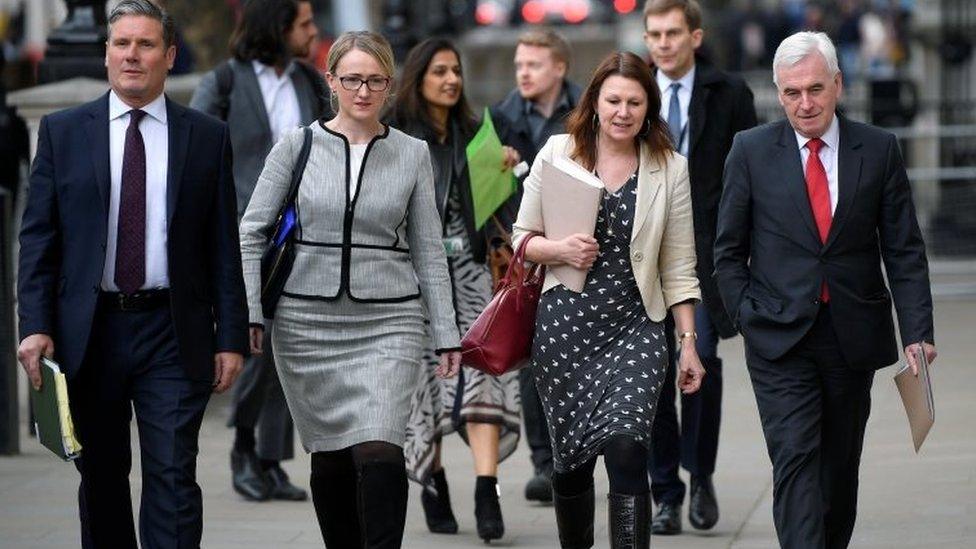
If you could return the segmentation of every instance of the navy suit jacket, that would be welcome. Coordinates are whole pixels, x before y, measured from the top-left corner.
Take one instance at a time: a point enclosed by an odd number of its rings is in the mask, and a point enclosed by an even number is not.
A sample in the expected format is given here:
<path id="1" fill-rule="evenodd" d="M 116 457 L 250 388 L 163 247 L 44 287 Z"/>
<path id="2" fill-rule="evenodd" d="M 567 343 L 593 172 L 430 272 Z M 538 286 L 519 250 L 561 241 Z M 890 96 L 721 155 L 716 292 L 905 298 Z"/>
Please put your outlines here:
<path id="1" fill-rule="evenodd" d="M 714 253 L 717 283 L 730 317 L 738 324 L 746 342 L 759 355 L 771 361 L 782 357 L 808 332 L 818 314 L 821 281 L 826 280 L 835 330 L 845 361 L 853 368 L 874 369 L 894 363 L 899 357 L 892 316 L 892 300 L 897 311 L 902 343 L 906 345 L 923 340 L 934 343 L 932 305 L 925 248 L 914 210 L 910 186 L 896 138 L 885 130 L 839 117 L 838 201 L 826 243 L 821 244 L 806 190 L 804 173 L 795 133 L 786 119 L 737 133 L 726 163 Z M 887 286 L 882 271 L 882 261 L 887 275 Z"/>
<path id="2" fill-rule="evenodd" d="M 19 338 L 40 333 L 53 337 L 56 358 L 69 378 L 77 374 L 85 356 L 96 308 L 105 259 L 111 179 L 110 170 L 108 93 L 95 101 L 48 115 L 41 120 L 37 150 L 31 171 L 27 203 L 21 228 L 18 290 Z M 216 351 L 247 352 L 247 312 L 241 265 L 230 144 L 225 124 L 211 117 L 181 106 L 166 98 L 168 122 L 167 247 L 172 319 L 185 372 L 193 379 L 212 379 Z"/>

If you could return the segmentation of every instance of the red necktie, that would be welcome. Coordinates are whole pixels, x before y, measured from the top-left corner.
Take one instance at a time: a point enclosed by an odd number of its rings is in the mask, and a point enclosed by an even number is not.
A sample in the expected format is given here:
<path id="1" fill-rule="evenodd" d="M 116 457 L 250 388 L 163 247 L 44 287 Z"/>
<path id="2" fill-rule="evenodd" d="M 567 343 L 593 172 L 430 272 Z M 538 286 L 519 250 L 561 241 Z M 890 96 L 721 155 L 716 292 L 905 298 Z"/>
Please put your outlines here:
<path id="1" fill-rule="evenodd" d="M 806 187 L 812 210 L 822 244 L 826 242 L 832 221 L 831 200 L 827 175 L 818 153 L 825 143 L 821 139 L 815 138 L 808 141 L 806 145 L 810 153 L 807 162 L 805 170 Z M 829 293 L 827 288 L 826 281 L 822 283 L 820 299 L 824 302 L 829 302 Z"/>

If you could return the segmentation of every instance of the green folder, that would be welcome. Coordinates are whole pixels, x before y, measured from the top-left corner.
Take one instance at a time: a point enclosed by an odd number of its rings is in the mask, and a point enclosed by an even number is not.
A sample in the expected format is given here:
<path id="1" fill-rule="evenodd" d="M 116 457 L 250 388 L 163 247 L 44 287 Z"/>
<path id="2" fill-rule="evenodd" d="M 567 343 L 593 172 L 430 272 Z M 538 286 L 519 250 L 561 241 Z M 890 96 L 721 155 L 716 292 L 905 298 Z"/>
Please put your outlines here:
<path id="1" fill-rule="evenodd" d="M 505 154 L 502 145 L 494 127 L 488 108 L 485 108 L 482 124 L 466 147 L 466 152 L 475 218 L 475 228 L 480 229 L 509 197 L 517 191 L 517 183 L 511 169 L 503 169 Z"/>
<path id="2" fill-rule="evenodd" d="M 42 358 L 40 367 L 43 385 L 39 391 L 32 388 L 32 406 L 38 440 L 62 460 L 69 461 L 80 456 L 81 446 L 76 439 L 69 406 L 67 380 L 56 363 L 46 358 Z"/>

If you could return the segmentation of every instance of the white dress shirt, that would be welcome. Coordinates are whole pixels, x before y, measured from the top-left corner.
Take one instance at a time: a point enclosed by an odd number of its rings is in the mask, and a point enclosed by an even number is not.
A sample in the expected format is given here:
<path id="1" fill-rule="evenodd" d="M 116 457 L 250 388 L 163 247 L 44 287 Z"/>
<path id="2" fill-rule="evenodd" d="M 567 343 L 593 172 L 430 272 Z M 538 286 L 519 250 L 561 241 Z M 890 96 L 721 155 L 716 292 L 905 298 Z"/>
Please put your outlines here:
<path id="1" fill-rule="evenodd" d="M 167 198 L 168 142 L 167 113 L 164 93 L 140 109 L 148 114 L 141 119 L 139 127 L 144 142 L 146 162 L 146 214 L 145 247 L 146 261 L 144 289 L 169 288 L 167 245 Z M 112 91 L 109 95 L 109 123 L 111 183 L 105 260 L 101 285 L 101 290 L 116 292 L 120 290 L 114 281 L 123 160 L 126 133 L 132 108 L 126 104 Z"/>
<path id="2" fill-rule="evenodd" d="M 832 215 L 835 211 L 838 201 L 838 162 L 839 128 L 838 118 L 835 114 L 831 123 L 827 130 L 821 138 L 825 145 L 820 149 L 819 156 L 827 175 Z M 810 139 L 795 132 L 801 157 L 802 167 L 805 173 L 810 150 L 805 146 Z"/>
<path id="3" fill-rule="evenodd" d="M 301 124 L 301 115 L 296 91 L 291 76 L 296 68 L 295 62 L 290 62 L 280 76 L 276 72 L 273 66 L 265 65 L 255 60 L 252 62 L 262 95 L 272 135 L 273 142 L 277 143 L 283 133 Z"/>
<path id="4" fill-rule="evenodd" d="M 677 80 L 672 80 L 660 70 L 656 70 L 656 79 L 661 95 L 661 106 L 660 115 L 663 120 L 667 121 L 669 112 L 672 91 L 671 84 L 675 82 L 681 83 L 677 93 L 681 115 L 681 141 L 677 151 L 684 156 L 688 157 L 689 135 L 690 130 L 689 123 L 689 108 L 693 90 L 696 67 L 694 66 L 683 76 Z"/>

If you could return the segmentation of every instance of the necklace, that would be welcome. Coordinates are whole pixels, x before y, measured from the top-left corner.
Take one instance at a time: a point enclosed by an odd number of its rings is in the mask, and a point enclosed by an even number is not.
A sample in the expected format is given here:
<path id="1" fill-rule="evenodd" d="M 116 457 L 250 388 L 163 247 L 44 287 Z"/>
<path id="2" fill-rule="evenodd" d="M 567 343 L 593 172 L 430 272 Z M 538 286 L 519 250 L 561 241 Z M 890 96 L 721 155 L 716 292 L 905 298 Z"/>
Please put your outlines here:
<path id="1" fill-rule="evenodd" d="M 616 202 L 611 212 L 608 207 L 604 210 L 607 212 L 607 236 L 614 237 L 614 228 L 623 199 L 626 188 L 631 180 L 636 176 L 636 172 L 628 178 L 623 185 L 622 184 L 614 194 L 605 188 L 606 195 L 605 202 L 609 202 L 610 197 L 616 198 Z"/>

